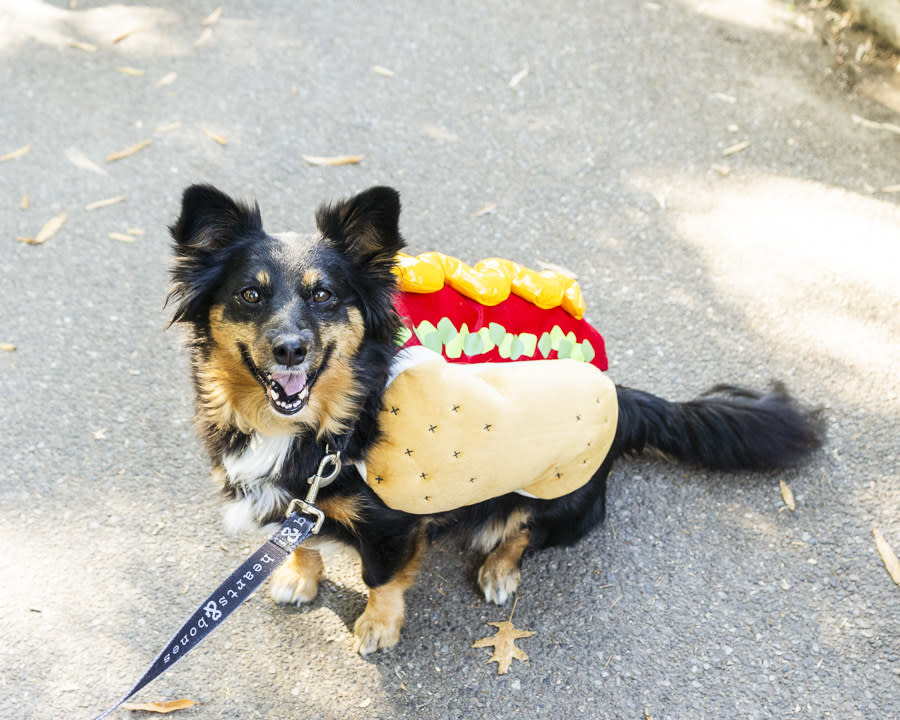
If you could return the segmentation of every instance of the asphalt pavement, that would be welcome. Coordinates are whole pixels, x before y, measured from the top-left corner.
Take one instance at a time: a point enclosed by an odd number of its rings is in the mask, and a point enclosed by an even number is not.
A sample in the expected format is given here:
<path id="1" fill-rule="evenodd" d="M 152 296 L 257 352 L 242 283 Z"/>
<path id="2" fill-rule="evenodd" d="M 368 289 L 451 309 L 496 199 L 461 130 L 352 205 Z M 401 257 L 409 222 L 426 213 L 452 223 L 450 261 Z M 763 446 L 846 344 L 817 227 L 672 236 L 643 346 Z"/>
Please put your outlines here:
<path id="1" fill-rule="evenodd" d="M 136 696 L 142 702 L 188 698 L 199 704 L 169 718 L 368 718 L 667 719 L 900 717 L 900 594 L 874 545 L 873 527 L 900 551 L 900 319 L 900 84 L 894 66 L 826 37 L 814 16 L 773 0 L 449 2 L 221 2 L 120 4 L 0 0 L 0 718 L 91 718 L 123 694 L 192 610 L 262 539 L 223 534 L 220 499 L 192 424 L 193 402 L 181 334 L 167 325 L 169 234 L 184 185 L 205 181 L 260 204 L 266 229 L 312 231 L 315 206 L 377 184 L 395 185 L 403 196 L 402 230 L 414 251 L 439 250 L 473 262 L 488 255 L 566 267 L 579 275 L 591 319 L 605 336 L 614 381 L 683 400 L 720 381 L 763 387 L 774 377 L 827 412 L 829 443 L 807 466 L 779 473 L 724 475 L 650 461 L 622 463 L 611 477 L 608 523 L 575 546 L 527 557 L 512 621 L 535 635 L 517 641 L 530 658 L 499 676 L 488 649 L 470 647 L 513 611 L 485 603 L 473 582 L 474 558 L 453 542 L 434 547 L 408 600 L 408 620 L 399 646 L 363 659 L 352 652 L 351 625 L 366 603 L 356 559 L 333 557 L 318 597 L 309 607 L 284 609 L 259 592 L 194 652 Z M 303 158 L 349 156 L 358 163 L 320 166 Z M 788 509 L 781 484 L 792 490 L 796 509 Z"/>

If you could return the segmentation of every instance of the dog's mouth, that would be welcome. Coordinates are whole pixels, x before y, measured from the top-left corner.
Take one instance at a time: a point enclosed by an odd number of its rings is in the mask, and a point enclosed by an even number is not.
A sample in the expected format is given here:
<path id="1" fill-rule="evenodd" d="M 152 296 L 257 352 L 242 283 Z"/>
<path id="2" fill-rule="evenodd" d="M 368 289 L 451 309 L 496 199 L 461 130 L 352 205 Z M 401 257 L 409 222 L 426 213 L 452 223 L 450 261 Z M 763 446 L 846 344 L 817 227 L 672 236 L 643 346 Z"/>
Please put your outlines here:
<path id="1" fill-rule="evenodd" d="M 279 370 L 271 372 L 263 372 L 253 361 L 248 350 L 242 347 L 241 352 L 243 360 L 266 393 L 272 407 L 282 415 L 294 415 L 303 409 L 308 401 L 311 388 L 317 376 L 317 372 L 309 376 L 304 370 Z"/>

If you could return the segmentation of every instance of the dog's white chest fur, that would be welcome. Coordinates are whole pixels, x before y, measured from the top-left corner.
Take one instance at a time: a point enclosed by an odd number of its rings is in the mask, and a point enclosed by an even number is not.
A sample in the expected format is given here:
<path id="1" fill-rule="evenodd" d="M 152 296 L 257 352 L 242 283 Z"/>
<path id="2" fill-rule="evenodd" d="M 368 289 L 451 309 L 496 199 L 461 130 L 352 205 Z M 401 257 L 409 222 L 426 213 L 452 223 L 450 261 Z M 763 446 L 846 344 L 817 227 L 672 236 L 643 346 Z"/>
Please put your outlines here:
<path id="1" fill-rule="evenodd" d="M 286 491 L 273 482 L 273 478 L 279 473 L 292 446 L 293 435 L 277 435 L 273 436 L 254 433 L 246 447 L 241 452 L 225 454 L 222 459 L 223 465 L 230 484 L 239 488 L 244 496 L 226 505 L 224 519 L 226 530 L 235 533 L 257 528 L 262 520 L 274 510 L 286 504 L 288 497 Z"/>

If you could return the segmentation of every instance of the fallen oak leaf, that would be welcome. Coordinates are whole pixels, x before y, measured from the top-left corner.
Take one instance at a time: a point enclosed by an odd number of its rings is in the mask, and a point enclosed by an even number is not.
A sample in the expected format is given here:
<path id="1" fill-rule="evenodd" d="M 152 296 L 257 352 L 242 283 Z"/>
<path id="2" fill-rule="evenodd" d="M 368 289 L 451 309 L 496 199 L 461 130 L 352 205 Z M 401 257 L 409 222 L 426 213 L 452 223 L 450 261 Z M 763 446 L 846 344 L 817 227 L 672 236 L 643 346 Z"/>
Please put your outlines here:
<path id="1" fill-rule="evenodd" d="M 360 155 L 320 156 L 316 156 L 300 155 L 309 165 L 316 166 L 336 166 L 352 164 L 358 164 L 364 156 Z"/>
<path id="2" fill-rule="evenodd" d="M 879 554 L 888 572 L 895 583 L 900 586 L 900 561 L 890 545 L 879 530 L 873 526 L 872 532 Z"/>
<path id="3" fill-rule="evenodd" d="M 123 703 L 120 707 L 127 710 L 136 711 L 143 711 L 161 714 L 165 714 L 179 710 L 189 708 L 200 704 L 186 698 L 176 700 L 146 703 Z"/>
<path id="4" fill-rule="evenodd" d="M 498 674 L 507 674 L 513 659 L 525 662 L 529 660 L 528 655 L 520 648 L 515 645 L 515 640 L 532 636 L 535 632 L 516 629 L 511 621 L 488 622 L 497 629 L 496 635 L 490 637 L 486 637 L 476 641 L 471 647 L 476 648 L 488 647 L 493 646 L 494 650 L 492 656 L 487 662 L 498 662 Z"/>

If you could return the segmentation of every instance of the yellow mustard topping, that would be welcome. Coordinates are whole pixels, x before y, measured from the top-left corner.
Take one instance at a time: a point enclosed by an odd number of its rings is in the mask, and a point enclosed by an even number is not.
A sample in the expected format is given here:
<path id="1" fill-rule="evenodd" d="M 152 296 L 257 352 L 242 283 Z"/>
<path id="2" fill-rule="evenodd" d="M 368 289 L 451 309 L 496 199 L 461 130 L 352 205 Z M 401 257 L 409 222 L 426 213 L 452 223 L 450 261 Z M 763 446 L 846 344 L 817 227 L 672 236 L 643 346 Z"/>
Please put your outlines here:
<path id="1" fill-rule="evenodd" d="M 578 320 L 584 316 L 585 304 L 581 291 L 575 279 L 551 270 L 536 271 L 509 260 L 494 258 L 483 259 L 471 267 L 457 258 L 436 252 L 428 252 L 417 256 L 411 256 L 404 253 L 398 253 L 395 272 L 398 276 L 400 289 L 405 292 L 422 293 L 436 292 L 448 284 L 456 291 L 485 306 L 494 306 L 506 300 L 511 292 L 542 309 L 561 307 Z"/>

